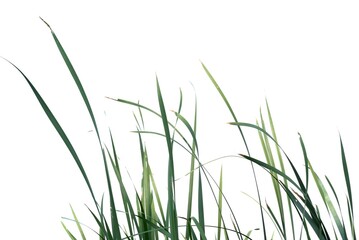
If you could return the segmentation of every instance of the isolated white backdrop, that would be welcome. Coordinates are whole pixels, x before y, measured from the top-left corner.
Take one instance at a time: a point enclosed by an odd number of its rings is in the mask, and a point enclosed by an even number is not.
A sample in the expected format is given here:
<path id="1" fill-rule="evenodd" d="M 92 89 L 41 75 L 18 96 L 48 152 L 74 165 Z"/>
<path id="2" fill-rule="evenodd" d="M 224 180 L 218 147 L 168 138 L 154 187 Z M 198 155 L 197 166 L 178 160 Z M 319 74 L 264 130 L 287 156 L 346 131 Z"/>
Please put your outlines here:
<path id="1" fill-rule="evenodd" d="M 136 138 L 127 132 L 136 128 L 131 108 L 105 100 L 103 96 L 118 97 L 141 102 L 156 108 L 155 75 L 159 78 L 169 108 L 176 109 L 179 87 L 183 88 L 190 114 L 193 97 L 192 82 L 198 95 L 200 111 L 199 130 L 202 157 L 209 160 L 222 155 L 235 154 L 243 150 L 238 137 L 232 128 L 224 124 L 232 119 L 201 67 L 200 61 L 205 63 L 227 95 L 240 119 L 244 121 L 254 122 L 267 96 L 274 116 L 280 141 L 298 163 L 302 160 L 298 143 L 297 131 L 303 135 L 310 157 L 320 173 L 326 173 L 339 183 L 343 180 L 334 171 L 341 170 L 338 132 L 342 134 L 355 189 L 356 173 L 358 122 L 359 34 L 359 4 L 351 2 L 302 1 L 296 4 L 283 1 L 263 2 L 224 2 L 218 3 L 198 2 L 171 3 L 163 1 L 131 2 L 107 1 L 92 3 L 85 1 L 0 1 L 0 55 L 15 63 L 33 82 L 48 103 L 73 142 L 80 156 L 85 159 L 90 174 L 102 176 L 100 157 L 92 127 L 77 90 L 56 47 L 48 28 L 40 21 L 39 15 L 50 24 L 62 43 L 78 73 L 105 131 L 108 123 L 116 136 L 120 155 L 137 160 Z M 70 217 L 69 202 L 82 213 L 83 203 L 91 204 L 90 196 L 75 164 L 63 143 L 53 128 L 21 75 L 5 61 L 0 60 L 0 185 L 1 239 L 67 239 L 60 225 L 61 216 Z M 251 170 L 234 169 L 232 162 L 223 163 L 225 176 L 230 176 L 224 187 L 236 195 L 246 184 L 237 181 L 235 177 Z M 136 172 L 137 163 L 125 162 L 128 170 Z M 159 165 L 157 172 L 165 169 Z"/>

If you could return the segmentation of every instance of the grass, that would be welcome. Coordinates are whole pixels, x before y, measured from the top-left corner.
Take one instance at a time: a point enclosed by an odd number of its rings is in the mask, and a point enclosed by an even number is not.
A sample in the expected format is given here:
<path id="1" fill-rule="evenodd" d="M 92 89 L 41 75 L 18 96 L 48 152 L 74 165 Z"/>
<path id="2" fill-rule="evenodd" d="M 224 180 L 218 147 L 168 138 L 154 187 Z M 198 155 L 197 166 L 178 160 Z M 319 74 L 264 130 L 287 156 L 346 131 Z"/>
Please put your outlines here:
<path id="1" fill-rule="evenodd" d="M 207 163 L 201 161 L 197 138 L 197 98 L 194 104 L 194 116 L 189 118 L 182 115 L 183 96 L 181 91 L 177 112 L 168 113 L 158 78 L 156 80 L 158 111 L 141 104 L 129 100 L 109 98 L 109 100 L 128 105 L 137 109 L 135 116 L 137 127 L 133 134 L 137 134 L 142 165 L 141 189 L 138 191 L 125 183 L 119 157 L 111 131 L 109 131 L 110 142 L 107 146 L 102 141 L 92 107 L 75 69 L 56 35 L 49 25 L 43 20 L 50 30 L 56 45 L 80 93 L 93 124 L 101 153 L 107 184 L 107 195 L 98 200 L 83 164 L 70 140 L 41 95 L 23 72 L 15 65 L 9 61 L 25 79 L 44 111 L 70 152 L 79 169 L 94 203 L 95 209 L 88 208 L 97 226 L 91 228 L 80 222 L 74 210 L 71 206 L 72 218 L 64 218 L 62 225 L 70 239 L 107 239 L 142 239 L 146 240 L 159 239 L 252 239 L 253 231 L 259 231 L 264 239 L 356 239 L 352 190 L 348 167 L 342 140 L 339 135 L 338 149 L 341 153 L 342 172 L 346 185 L 345 193 L 346 201 L 344 205 L 339 199 L 338 194 L 329 178 L 321 179 L 310 161 L 303 138 L 299 133 L 299 144 L 302 150 L 305 170 L 302 175 L 279 143 L 268 102 L 266 104 L 264 113 L 260 111 L 259 120 L 255 123 L 240 122 L 225 95 L 213 76 L 202 62 L 202 67 L 210 82 L 216 89 L 233 119 L 229 124 L 235 126 L 247 151 L 232 157 L 242 161 L 250 161 L 256 189 L 256 197 L 251 197 L 258 205 L 260 213 L 257 217 L 259 229 L 243 229 L 229 199 L 225 196 L 222 167 L 218 180 L 206 169 Z M 150 164 L 146 145 L 143 135 L 155 135 L 164 138 L 167 160 L 167 196 L 160 195 Z M 175 152 L 178 147 L 185 150 L 190 163 L 188 167 L 188 190 L 186 194 L 176 192 Z M 257 170 L 265 170 L 270 177 L 276 204 L 271 206 L 264 200 L 257 176 Z M 257 159 L 251 155 L 250 148 L 243 131 L 244 127 L 258 134 L 258 140 L 262 147 L 264 159 Z M 161 120 L 163 130 L 159 132 L 146 130 L 143 115 L 144 110 Z M 211 211 L 205 204 L 211 197 L 215 203 L 216 225 L 210 225 L 205 217 L 205 213 Z M 177 202 L 179 196 L 187 198 L 186 212 L 180 214 Z M 319 202 L 314 202 L 313 192 L 309 191 L 310 179 L 314 180 L 315 188 L 320 197 Z M 91 236 L 86 236 L 84 228 L 90 228 L 93 232 Z M 77 232 L 68 229 L 67 224 L 75 224 Z M 131 190 L 135 192 L 134 196 L 128 195 Z M 203 191 L 209 187 L 209 193 Z M 109 214 L 104 214 L 107 207 Z"/>

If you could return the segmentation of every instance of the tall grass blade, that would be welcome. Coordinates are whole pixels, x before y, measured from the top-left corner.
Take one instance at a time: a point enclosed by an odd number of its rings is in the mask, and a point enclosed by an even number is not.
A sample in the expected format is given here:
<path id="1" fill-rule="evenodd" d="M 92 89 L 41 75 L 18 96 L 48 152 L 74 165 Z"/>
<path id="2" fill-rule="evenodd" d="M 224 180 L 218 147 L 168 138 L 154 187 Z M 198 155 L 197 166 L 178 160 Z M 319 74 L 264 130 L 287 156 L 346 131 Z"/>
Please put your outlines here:
<path id="1" fill-rule="evenodd" d="M 47 22 L 40 17 L 41 20 L 47 25 L 50 30 L 53 37 L 62 57 L 76 84 L 89 113 L 93 124 L 95 128 L 96 132 L 100 144 L 101 146 L 101 142 L 99 133 L 98 129 L 93 112 L 85 91 L 79 78 L 72 64 L 65 51 L 57 37 L 55 33 Z"/>
<path id="2" fill-rule="evenodd" d="M 269 120 L 272 135 L 276 143 L 278 141 L 274 125 L 274 123 L 270 109 L 267 99 L 266 98 L 266 103 L 267 113 Z M 287 203 L 289 212 L 290 222 L 291 222 L 292 236 L 293 239 L 296 239 L 294 227 L 294 221 L 292 207 L 289 197 L 287 195 Z M 279 146 L 275 144 L 275 146 L 279 162 L 281 171 L 286 174 L 286 170 L 284 166 L 284 162 L 282 156 Z M 288 187 L 288 183 L 286 179 L 284 179 L 284 185 Z"/>
<path id="3" fill-rule="evenodd" d="M 158 80 L 156 77 L 158 99 L 164 130 L 166 138 L 168 153 L 169 162 L 168 165 L 168 208 L 167 210 L 168 214 L 171 233 L 171 239 L 178 240 L 178 232 L 177 213 L 175 195 L 175 182 L 174 167 L 173 150 L 173 146 L 169 129 L 169 125 L 162 95 L 159 84 Z"/>
<path id="4" fill-rule="evenodd" d="M 207 68 L 203 63 L 201 63 L 203 68 L 208 76 L 212 83 L 215 87 L 225 103 L 233 118 L 235 122 L 238 122 L 237 118 L 230 104 L 225 95 L 212 75 Z M 241 128 L 240 126 L 237 126 L 243 141 L 248 155 L 250 156 L 249 148 Z M 259 189 L 255 172 L 253 165 L 252 166 L 252 171 L 254 176 L 256 187 L 258 198 L 261 203 L 261 198 L 260 196 Z M 262 208 L 260 208 L 263 228 L 264 238 L 266 240 L 266 231 L 263 214 Z M 233 217 L 238 229 L 240 229 L 236 218 L 234 214 Z M 243 239 L 242 236 L 240 234 L 240 239 L 244 240 Z"/>
<path id="5" fill-rule="evenodd" d="M 37 99 L 45 113 L 65 144 L 75 161 L 78 167 L 79 168 L 93 199 L 97 206 L 97 203 L 89 180 L 85 170 L 73 146 L 54 115 L 53 114 L 50 109 L 37 90 L 31 82 L 21 70 L 11 62 L 6 59 L 4 59 L 8 62 L 20 72 L 20 73 L 24 78 L 32 90 Z"/>
<path id="6" fill-rule="evenodd" d="M 354 212 L 352 196 L 351 183 L 348 168 L 347 164 L 346 157 L 342 140 L 341 135 L 340 137 L 341 154 L 342 160 L 343 170 L 345 178 L 347 190 L 348 198 L 348 212 L 351 228 L 351 234 L 353 239 L 356 240 L 356 234 L 354 222 Z"/>
<path id="7" fill-rule="evenodd" d="M 96 131 L 97 136 L 103 158 L 106 174 L 106 176 L 109 192 L 110 197 L 111 213 L 112 231 L 114 235 L 114 239 L 121 239 L 120 230 L 119 232 L 117 214 L 114 201 L 112 190 L 106 159 L 99 132 L 95 118 L 89 101 L 85 91 L 79 78 L 71 62 L 56 35 L 50 26 L 41 18 L 40 18 L 49 28 L 61 55 L 76 84 L 79 91 L 89 113 L 94 127 Z"/>
<path id="8" fill-rule="evenodd" d="M 278 181 L 278 177 L 276 173 L 271 173 L 272 177 L 272 184 L 274 189 L 278 207 L 279 211 L 280 211 L 281 227 L 285 239 L 286 237 L 286 229 L 285 224 L 284 213 L 283 202 L 280 187 Z M 276 167 L 270 143 L 267 135 L 263 135 L 260 131 L 259 136 L 265 156 L 268 164 L 274 166 L 272 167 Z M 262 111 L 260 111 L 261 124 L 262 128 L 262 129 L 266 131 L 266 127 L 264 121 L 262 113 Z"/>
<path id="9" fill-rule="evenodd" d="M 118 182 L 120 187 L 121 196 L 125 213 L 126 217 L 129 234 L 131 236 L 133 236 L 133 232 L 134 228 L 138 229 L 138 225 L 137 220 L 134 216 L 134 211 L 130 200 L 128 196 L 127 191 L 123 183 L 122 177 L 119 165 L 118 160 L 117 152 L 114 143 L 114 141 L 111 130 L 109 130 L 109 134 L 110 136 L 113 154 L 113 157 L 112 157 L 108 148 L 106 147 L 107 152 Z M 133 237 L 130 238 L 133 239 Z"/>
<path id="10" fill-rule="evenodd" d="M 300 135 L 300 140 L 303 152 L 305 157 L 306 165 L 308 165 L 309 169 L 310 170 L 317 187 L 324 203 L 328 211 L 332 217 L 333 217 L 341 236 L 343 240 L 344 240 L 348 239 L 346 233 L 345 229 L 332 202 L 328 194 L 324 185 L 321 180 L 317 174 L 314 170 L 307 156 L 304 144 L 304 142 L 301 136 Z"/>
<path id="11" fill-rule="evenodd" d="M 190 239 L 191 235 L 191 226 L 192 206 L 192 197 L 193 193 L 194 177 L 195 158 L 196 149 L 198 153 L 198 148 L 194 147 L 197 145 L 195 138 L 193 138 L 192 141 L 192 146 L 190 170 L 190 175 L 188 191 L 187 206 L 186 228 L 186 233 L 185 237 L 186 239 Z M 197 126 L 197 97 L 195 94 L 195 103 L 193 129 L 194 135 L 192 136 L 196 136 Z"/>
<path id="12" fill-rule="evenodd" d="M 218 205 L 217 222 L 217 240 L 220 240 L 221 238 L 222 220 L 222 208 L 223 190 L 223 169 L 221 165 L 219 184 L 218 201 Z M 226 240 L 228 239 L 228 233 L 226 229 L 224 229 L 224 233 Z"/>
<path id="13" fill-rule="evenodd" d="M 201 227 L 203 231 L 204 236 L 205 234 L 205 225 L 204 208 L 203 195 L 202 186 L 201 171 L 198 171 L 199 175 L 198 184 L 198 209 L 199 223 L 199 227 Z M 204 239 L 201 233 L 201 240 L 205 240 Z"/>

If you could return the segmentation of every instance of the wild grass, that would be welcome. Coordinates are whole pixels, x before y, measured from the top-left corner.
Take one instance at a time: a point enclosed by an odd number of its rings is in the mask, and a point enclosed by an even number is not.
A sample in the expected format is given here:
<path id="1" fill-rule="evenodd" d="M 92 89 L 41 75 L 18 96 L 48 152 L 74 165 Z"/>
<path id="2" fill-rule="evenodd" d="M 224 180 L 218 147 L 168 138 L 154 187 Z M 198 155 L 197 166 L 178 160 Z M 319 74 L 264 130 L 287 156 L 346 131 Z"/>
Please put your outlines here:
<path id="1" fill-rule="evenodd" d="M 243 229 L 232 206 L 223 189 L 223 176 L 221 168 L 219 179 L 215 179 L 207 169 L 200 156 L 197 139 L 197 98 L 194 103 L 194 116 L 189 118 L 182 115 L 183 96 L 181 92 L 177 111 L 173 111 L 174 121 L 169 120 L 168 113 L 158 78 L 156 82 L 158 109 L 153 109 L 133 101 L 122 99 L 107 98 L 110 100 L 136 108 L 135 120 L 138 128 L 133 134 L 137 134 L 142 167 L 141 191 L 135 190 L 135 196 L 128 195 L 134 187 L 125 184 L 123 177 L 124 170 L 121 166 L 112 133 L 109 131 L 111 142 L 107 145 L 103 143 L 91 105 L 77 73 L 55 33 L 48 24 L 44 21 L 50 30 L 56 45 L 77 87 L 91 119 L 98 141 L 99 152 L 101 151 L 107 186 L 107 196 L 97 199 L 91 183 L 94 179 L 89 178 L 81 160 L 67 135 L 39 92 L 25 74 L 15 65 L 9 61 L 25 79 L 47 116 L 70 152 L 85 182 L 95 207 L 94 209 L 87 208 L 98 226 L 92 227 L 93 235 L 87 237 L 83 228 L 90 228 L 79 221 L 74 210 L 71 206 L 72 220 L 60 222 L 70 239 L 94 239 L 94 236 L 102 240 L 135 239 L 147 240 L 156 239 L 251 239 L 253 229 Z M 246 151 L 234 157 L 241 161 L 250 161 L 256 188 L 256 199 L 260 212 L 258 216 L 258 226 L 263 239 L 356 239 L 354 212 L 354 203 L 348 165 L 342 140 L 340 136 L 338 149 L 341 153 L 342 172 L 346 186 L 346 201 L 344 205 L 339 200 L 338 193 L 329 178 L 321 179 L 310 161 L 303 138 L 299 133 L 299 144 L 302 150 L 305 170 L 302 175 L 281 146 L 278 140 L 268 102 L 265 107 L 265 116 L 261 111 L 257 123 L 240 122 L 226 96 L 206 66 L 202 63 L 203 70 L 216 89 L 233 119 L 229 124 L 233 125 L 240 136 L 245 147 Z M 161 196 L 150 165 L 148 152 L 143 135 L 156 135 L 164 138 L 167 160 L 167 197 Z M 178 213 L 178 195 L 176 191 L 175 148 L 182 148 L 187 152 L 189 161 L 188 172 L 189 177 L 186 209 L 185 213 Z M 270 175 L 276 206 L 270 206 L 263 198 L 256 172 L 260 167 Z M 262 147 L 264 159 L 253 158 L 243 130 L 245 128 L 258 133 L 258 139 Z M 144 110 L 161 120 L 162 132 L 145 130 L 143 114 Z M 215 201 L 216 226 L 208 224 L 204 214 L 212 209 L 205 209 L 205 203 L 210 197 Z M 309 189 L 309 179 L 313 179 L 322 202 L 315 202 Z M 68 229 L 66 225 L 74 223 L 78 229 L 77 233 Z M 209 193 L 204 193 L 204 185 L 209 186 Z M 109 215 L 105 215 L 105 208 L 109 205 Z M 268 228 L 274 228 L 275 233 L 268 231 Z M 180 193 L 182 200 L 185 193 Z M 224 207 L 229 210 L 224 212 Z"/>

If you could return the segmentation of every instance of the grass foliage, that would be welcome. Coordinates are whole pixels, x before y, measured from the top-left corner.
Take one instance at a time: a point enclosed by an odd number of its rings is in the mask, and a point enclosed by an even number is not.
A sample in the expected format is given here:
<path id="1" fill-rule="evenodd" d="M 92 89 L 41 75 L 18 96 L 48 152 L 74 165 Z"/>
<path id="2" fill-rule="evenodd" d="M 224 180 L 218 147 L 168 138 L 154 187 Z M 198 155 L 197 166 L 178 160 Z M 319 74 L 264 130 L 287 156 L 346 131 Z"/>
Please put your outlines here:
<path id="1" fill-rule="evenodd" d="M 217 90 L 233 119 L 229 124 L 235 126 L 245 146 L 246 152 L 237 156 L 238 159 L 250 161 L 255 182 L 257 197 L 253 198 L 258 204 L 261 214 L 257 216 L 261 227 L 257 229 L 242 229 L 234 211 L 223 190 L 223 174 L 221 168 L 219 179 L 214 179 L 200 160 L 197 138 L 197 99 L 194 105 L 194 116 L 190 119 L 182 115 L 182 91 L 180 97 L 177 111 L 173 111 L 175 121 L 169 122 L 168 114 L 158 79 L 156 79 L 158 110 L 128 100 L 108 98 L 111 100 L 137 108 L 138 112 L 135 116 L 137 124 L 137 133 L 142 164 L 141 191 L 135 190 L 135 196 L 130 196 L 129 192 L 132 188 L 124 183 L 123 173 L 111 131 L 109 133 L 111 141 L 108 146 L 103 143 L 90 102 L 76 72 L 58 38 L 49 25 L 44 21 L 50 30 L 56 45 L 78 89 L 86 107 L 96 133 L 106 176 L 108 195 L 97 199 L 83 164 L 70 140 L 38 91 L 22 71 L 9 61 L 7 61 L 17 69 L 27 82 L 49 119 L 69 150 L 81 173 L 95 205 L 94 209 L 88 209 L 97 224 L 94 234 L 101 240 L 138 239 L 148 240 L 163 239 L 241 239 L 250 239 L 254 230 L 260 231 L 264 239 L 356 239 L 352 190 L 346 157 L 341 137 L 338 148 L 341 152 L 342 173 L 346 184 L 346 204 L 343 206 L 329 178 L 321 179 L 314 168 L 308 156 L 303 138 L 299 133 L 299 143 L 302 150 L 305 168 L 304 175 L 300 173 L 279 143 L 268 103 L 267 102 L 264 115 L 261 110 L 259 120 L 254 124 L 239 121 L 229 102 L 214 78 L 203 63 L 202 66 L 210 81 Z M 168 160 L 167 165 L 167 197 L 161 198 L 150 164 L 146 145 L 142 138 L 144 134 L 159 135 L 165 139 Z M 174 161 L 174 148 L 178 146 L 186 150 L 190 161 L 186 212 L 183 216 L 178 213 Z M 267 171 L 270 176 L 276 202 L 276 206 L 271 206 L 262 198 L 256 175 L 258 167 Z M 262 147 L 264 159 L 257 159 L 252 156 L 243 131 L 246 127 L 258 133 L 260 143 Z M 71 224 L 71 221 L 61 222 L 70 239 L 86 239 L 84 228 L 89 228 L 79 221 L 72 206 L 72 221 L 77 227 L 77 233 L 68 229 L 66 224 Z M 215 226 L 206 223 L 205 213 L 211 210 L 205 208 L 205 202 L 208 198 L 204 193 L 204 184 L 209 187 L 211 196 L 217 206 L 215 210 L 217 217 Z M 143 111 L 149 112 L 156 118 L 160 118 L 162 122 L 163 132 L 148 132 L 144 126 Z M 321 198 L 321 202 L 314 202 L 309 191 L 309 179 L 313 179 L 317 190 Z M 104 209 L 108 200 L 109 215 L 106 215 Z M 268 231 L 269 225 L 275 228 L 274 232 Z M 329 221 L 324 220 L 323 216 L 329 217 Z M 224 212 L 224 205 L 228 210 Z M 94 239 L 94 235 L 88 238 Z"/>

